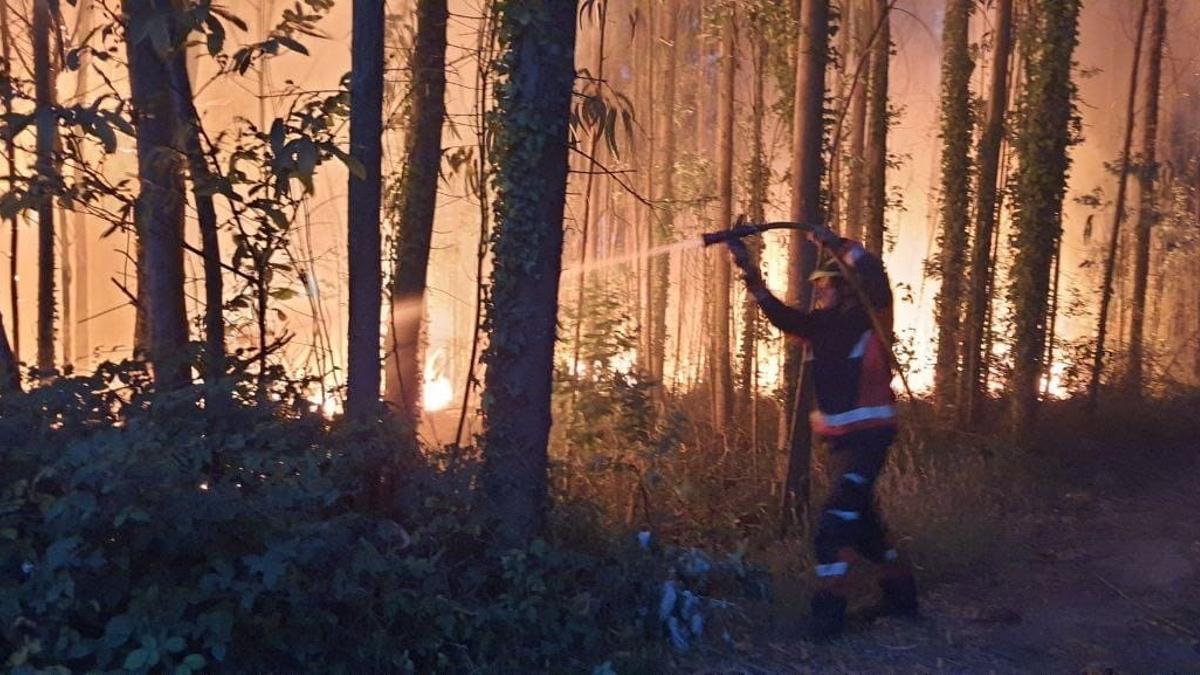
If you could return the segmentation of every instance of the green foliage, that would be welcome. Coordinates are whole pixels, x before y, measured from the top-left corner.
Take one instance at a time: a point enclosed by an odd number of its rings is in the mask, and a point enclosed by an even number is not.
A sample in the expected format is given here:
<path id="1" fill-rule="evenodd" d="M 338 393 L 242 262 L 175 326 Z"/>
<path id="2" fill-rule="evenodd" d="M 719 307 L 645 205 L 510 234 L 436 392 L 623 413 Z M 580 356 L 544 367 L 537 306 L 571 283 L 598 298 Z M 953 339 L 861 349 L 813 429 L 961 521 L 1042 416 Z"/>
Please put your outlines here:
<path id="1" fill-rule="evenodd" d="M 492 525 L 470 509 L 476 465 L 470 454 L 449 450 L 427 457 L 395 443 L 388 431 L 334 426 L 316 414 L 305 398 L 305 383 L 272 381 L 263 396 L 243 379 L 229 384 L 233 403 L 216 416 L 206 413 L 197 389 L 156 395 L 141 364 L 103 364 L 94 377 L 61 379 L 24 397 L 7 397 L 0 411 L 0 620 L 7 672 L 109 671 L 190 673 L 214 669 L 238 672 L 531 672 L 553 667 L 579 670 L 599 662 L 614 640 L 640 635 L 637 608 L 645 604 L 646 587 L 629 579 L 656 579 L 650 553 L 619 557 L 576 553 L 536 540 L 525 549 L 500 551 L 489 544 Z"/>

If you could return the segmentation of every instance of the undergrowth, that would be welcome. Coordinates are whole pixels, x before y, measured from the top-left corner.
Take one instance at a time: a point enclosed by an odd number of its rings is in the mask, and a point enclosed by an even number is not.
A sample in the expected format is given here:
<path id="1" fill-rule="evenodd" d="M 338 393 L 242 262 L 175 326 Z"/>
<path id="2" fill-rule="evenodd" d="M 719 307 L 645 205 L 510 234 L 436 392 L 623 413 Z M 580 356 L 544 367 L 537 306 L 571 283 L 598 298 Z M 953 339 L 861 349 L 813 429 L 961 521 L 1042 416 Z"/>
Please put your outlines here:
<path id="1" fill-rule="evenodd" d="M 104 364 L 94 375 L 61 379 L 0 404 L 0 634 L 8 671 L 20 673 L 111 672 L 656 672 L 676 654 L 702 644 L 708 649 L 744 643 L 766 624 L 802 615 L 811 586 L 810 532 L 803 522 L 780 537 L 773 400 L 757 401 L 758 435 L 719 437 L 706 420 L 704 396 L 656 397 L 655 382 L 592 355 L 577 378 L 559 374 L 550 478 L 554 495 L 550 532 L 521 551 L 500 549 L 492 542 L 493 523 L 475 501 L 476 449 L 408 447 L 386 420 L 368 428 L 325 419 L 306 399 L 307 384 L 282 377 L 235 377 L 218 387 L 156 393 L 141 363 Z M 920 425 L 930 411 L 906 403 L 904 425 L 878 489 L 883 515 L 926 586 L 986 574 L 1017 541 L 1042 498 L 1081 476 L 1080 467 L 1141 460 L 1131 453 L 1184 445 L 1195 436 L 1194 396 L 1129 406 L 1092 422 L 1070 401 L 1046 406 L 1039 440 L 1031 450 L 1005 442 L 1001 434 L 977 435 Z M 826 488 L 823 447 L 815 451 L 813 505 Z M 625 348 L 620 331 L 612 331 L 611 355 Z"/>

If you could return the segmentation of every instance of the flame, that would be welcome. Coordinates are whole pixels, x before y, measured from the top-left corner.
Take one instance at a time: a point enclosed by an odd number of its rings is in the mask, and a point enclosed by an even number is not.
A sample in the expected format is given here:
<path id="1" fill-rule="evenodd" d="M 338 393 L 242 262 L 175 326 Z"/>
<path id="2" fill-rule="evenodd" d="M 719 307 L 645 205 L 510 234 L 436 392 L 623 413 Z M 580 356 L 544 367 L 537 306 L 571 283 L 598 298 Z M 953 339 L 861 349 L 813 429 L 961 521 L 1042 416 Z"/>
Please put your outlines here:
<path id="1" fill-rule="evenodd" d="M 449 379 L 443 376 L 432 380 L 424 381 L 423 398 L 423 409 L 427 412 L 437 412 L 447 408 L 454 402 L 454 389 Z"/>

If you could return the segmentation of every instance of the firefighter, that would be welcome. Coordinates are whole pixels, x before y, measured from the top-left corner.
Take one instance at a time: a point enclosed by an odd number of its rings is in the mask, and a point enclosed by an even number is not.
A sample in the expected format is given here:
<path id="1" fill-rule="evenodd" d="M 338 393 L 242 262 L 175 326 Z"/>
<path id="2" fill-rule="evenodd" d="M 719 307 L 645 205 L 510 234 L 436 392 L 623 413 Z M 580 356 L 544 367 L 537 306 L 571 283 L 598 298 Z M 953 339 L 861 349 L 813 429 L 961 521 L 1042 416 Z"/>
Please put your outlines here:
<path id="1" fill-rule="evenodd" d="M 814 309 L 810 313 L 787 306 L 769 291 L 740 238 L 726 242 L 751 294 L 772 324 L 785 333 L 808 343 L 817 406 L 811 415 L 812 429 L 829 443 L 834 484 L 820 512 L 815 538 L 817 589 L 811 601 L 810 637 L 822 641 L 838 637 L 844 629 L 847 603 L 847 575 L 854 554 L 877 565 L 882 597 L 871 615 L 916 616 L 918 607 L 916 589 L 910 566 L 890 542 L 875 503 L 874 487 L 897 429 L 889 344 L 891 337 L 891 290 L 881 260 L 855 241 L 840 238 L 827 230 L 810 235 L 841 261 L 829 260 L 812 274 Z M 857 289 L 844 277 L 843 268 L 852 272 L 857 280 Z M 876 325 L 889 333 L 879 336 Z"/>

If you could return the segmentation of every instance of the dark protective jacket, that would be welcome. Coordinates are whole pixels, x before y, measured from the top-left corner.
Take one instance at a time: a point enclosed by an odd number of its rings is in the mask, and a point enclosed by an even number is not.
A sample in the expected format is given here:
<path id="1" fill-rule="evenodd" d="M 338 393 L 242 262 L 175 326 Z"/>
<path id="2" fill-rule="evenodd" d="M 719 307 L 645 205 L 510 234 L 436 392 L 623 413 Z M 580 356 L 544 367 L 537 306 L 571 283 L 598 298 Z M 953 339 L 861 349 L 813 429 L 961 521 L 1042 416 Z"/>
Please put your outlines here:
<path id="1" fill-rule="evenodd" d="M 855 241 L 843 239 L 837 254 L 854 272 L 885 330 L 887 342 L 878 335 L 867 311 L 861 302 L 841 302 L 838 307 L 807 312 L 788 306 L 763 288 L 754 294 L 767 319 L 786 334 L 805 341 L 810 346 L 811 368 L 817 404 L 811 416 L 813 429 L 822 436 L 835 437 L 863 429 L 896 427 L 895 395 L 891 388 L 892 371 L 888 344 L 891 338 L 892 297 L 887 277 L 880 260 Z M 843 293 L 855 293 L 848 284 Z"/>

